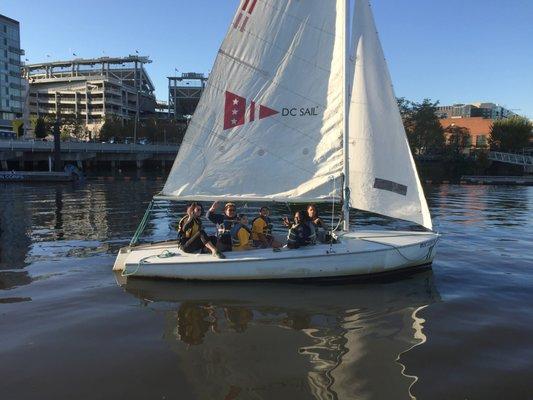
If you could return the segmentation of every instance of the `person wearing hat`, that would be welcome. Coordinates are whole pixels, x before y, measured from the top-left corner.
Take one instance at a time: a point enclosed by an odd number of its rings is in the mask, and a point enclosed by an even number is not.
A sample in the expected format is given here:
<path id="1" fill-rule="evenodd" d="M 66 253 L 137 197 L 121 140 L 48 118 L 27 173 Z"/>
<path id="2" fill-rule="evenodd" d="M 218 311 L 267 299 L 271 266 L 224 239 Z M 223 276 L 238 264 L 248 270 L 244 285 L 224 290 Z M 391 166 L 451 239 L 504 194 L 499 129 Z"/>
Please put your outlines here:
<path id="1" fill-rule="evenodd" d="M 206 214 L 207 219 L 217 225 L 217 247 L 219 250 L 224 252 L 232 250 L 232 244 L 231 231 L 234 225 L 239 222 L 237 215 L 236 205 L 230 202 L 225 204 L 223 214 L 218 213 L 219 202 L 215 201 Z"/>

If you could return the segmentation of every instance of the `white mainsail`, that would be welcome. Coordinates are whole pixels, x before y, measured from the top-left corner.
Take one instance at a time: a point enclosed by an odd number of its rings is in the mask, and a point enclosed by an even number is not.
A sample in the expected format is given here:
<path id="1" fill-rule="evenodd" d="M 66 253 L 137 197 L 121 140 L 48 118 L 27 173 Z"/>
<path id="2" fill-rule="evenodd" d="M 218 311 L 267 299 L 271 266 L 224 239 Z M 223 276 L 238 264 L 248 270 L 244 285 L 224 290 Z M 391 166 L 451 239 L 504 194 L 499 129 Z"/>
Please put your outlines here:
<path id="1" fill-rule="evenodd" d="M 248 200 L 308 201 L 341 197 L 340 177 L 342 173 L 343 64 L 342 59 L 344 38 L 342 2 L 337 0 L 242 0 L 217 57 L 205 91 L 191 122 L 169 177 L 161 194 L 182 199 L 210 200 L 219 199 Z"/>
<path id="2" fill-rule="evenodd" d="M 398 107 L 391 80 L 368 0 L 356 0 L 352 29 L 352 47 L 355 58 L 352 63 L 353 83 L 349 113 L 349 142 L 347 151 L 349 156 L 349 170 L 350 206 L 359 209 L 400 219 L 412 221 L 432 230 L 431 218 L 410 149 Z"/>
<path id="3" fill-rule="evenodd" d="M 345 64 L 347 0 L 242 0 L 219 52 L 205 91 L 190 124 L 175 162 L 161 195 L 184 200 L 236 200 L 317 201 L 343 197 L 340 179 L 345 166 L 352 207 L 396 218 L 412 221 L 431 229 L 432 225 L 428 208 L 409 147 L 371 10 L 367 0 L 355 0 L 351 42 L 353 57 L 345 73 Z M 348 112 L 348 143 L 343 144 L 344 116 Z M 344 97 L 345 81 L 349 84 L 349 110 L 345 106 Z"/>

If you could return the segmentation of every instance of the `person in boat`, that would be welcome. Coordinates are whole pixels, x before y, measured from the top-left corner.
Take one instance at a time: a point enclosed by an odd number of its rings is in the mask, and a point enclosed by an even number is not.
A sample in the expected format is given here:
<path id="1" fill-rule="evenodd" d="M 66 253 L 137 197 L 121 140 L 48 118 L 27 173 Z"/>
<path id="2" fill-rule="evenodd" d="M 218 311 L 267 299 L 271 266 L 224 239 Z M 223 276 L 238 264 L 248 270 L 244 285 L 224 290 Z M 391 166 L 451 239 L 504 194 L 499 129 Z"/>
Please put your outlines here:
<path id="1" fill-rule="evenodd" d="M 270 248 L 279 249 L 281 246 L 281 244 L 275 240 L 271 230 L 273 226 L 269 216 L 270 214 L 270 209 L 265 206 L 261 207 L 259 216 L 255 218 L 252 222 L 252 235 L 253 243 L 254 247 L 263 248 Z"/>
<path id="2" fill-rule="evenodd" d="M 178 233 L 178 241 L 182 250 L 187 253 L 195 253 L 195 252 L 207 250 L 211 252 L 213 256 L 222 259 L 226 256 L 218 250 L 211 239 L 202 228 L 201 216 L 203 213 L 203 208 L 201 204 L 197 203 L 192 203 L 187 209 L 187 215 L 180 220 L 177 227 Z"/>
<path id="3" fill-rule="evenodd" d="M 234 224 L 231 230 L 232 248 L 233 251 L 244 251 L 252 249 L 252 232 L 248 226 L 248 217 L 244 214 L 238 214 L 238 222 Z"/>
<path id="4" fill-rule="evenodd" d="M 231 230 L 236 223 L 239 222 L 236 212 L 236 205 L 230 202 L 224 205 L 224 213 L 222 214 L 217 213 L 219 202 L 214 202 L 210 209 L 207 211 L 206 217 L 212 222 L 217 225 L 217 248 L 221 251 L 231 251 L 232 247 Z"/>
<path id="5" fill-rule="evenodd" d="M 303 211 L 297 211 L 294 216 L 294 220 L 289 229 L 287 240 L 287 247 L 290 249 L 298 249 L 298 248 L 315 244 L 316 240 L 316 237 L 313 224 L 308 219 L 307 213 Z M 288 218 L 286 218 L 284 222 L 288 222 Z"/>
<path id="6" fill-rule="evenodd" d="M 331 238 L 329 231 L 329 227 L 327 225 L 320 217 L 317 208 L 315 204 L 310 204 L 307 208 L 307 214 L 310 221 L 314 226 L 317 240 L 321 243 L 327 243 Z"/>

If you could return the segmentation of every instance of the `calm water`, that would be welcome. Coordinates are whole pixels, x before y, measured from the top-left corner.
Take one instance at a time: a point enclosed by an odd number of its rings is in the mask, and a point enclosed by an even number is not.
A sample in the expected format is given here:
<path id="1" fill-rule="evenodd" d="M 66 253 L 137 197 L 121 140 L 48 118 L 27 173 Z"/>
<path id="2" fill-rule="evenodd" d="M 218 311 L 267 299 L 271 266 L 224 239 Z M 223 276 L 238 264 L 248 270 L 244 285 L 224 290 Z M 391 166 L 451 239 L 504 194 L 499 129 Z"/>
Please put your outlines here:
<path id="1" fill-rule="evenodd" d="M 427 189 L 431 208 L 444 236 L 432 270 L 394 279 L 338 285 L 296 284 L 207 284 L 130 280 L 121 288 L 111 270 L 116 249 L 129 241 L 151 196 L 160 189 L 161 181 L 134 181 L 126 182 L 89 182 L 80 186 L 16 185 L 0 186 L 0 399 L 410 399 L 533 399 L 533 188 L 516 187 L 434 186 Z M 169 234 L 174 212 L 181 208 L 159 211 L 147 232 L 153 241 Z M 377 224 L 378 220 L 358 215 L 358 224 Z"/>

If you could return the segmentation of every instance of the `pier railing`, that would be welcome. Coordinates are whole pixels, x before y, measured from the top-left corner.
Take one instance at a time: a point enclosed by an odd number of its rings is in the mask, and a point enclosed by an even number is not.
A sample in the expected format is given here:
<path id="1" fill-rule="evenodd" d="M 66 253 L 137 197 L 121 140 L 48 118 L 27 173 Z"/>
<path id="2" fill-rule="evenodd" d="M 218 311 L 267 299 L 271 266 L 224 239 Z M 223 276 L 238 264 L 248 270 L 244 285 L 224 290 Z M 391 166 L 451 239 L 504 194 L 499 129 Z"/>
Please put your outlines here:
<path id="1" fill-rule="evenodd" d="M 153 154 L 164 153 L 177 153 L 179 146 L 166 144 L 150 144 L 146 145 L 136 144 L 122 144 L 102 143 L 80 142 L 70 142 L 66 141 L 61 143 L 61 152 L 78 152 L 101 153 L 149 153 Z M 27 141 L 17 140 L 0 140 L 0 151 L 50 152 L 54 152 L 54 143 L 51 141 L 45 141 L 31 140 Z"/>
<path id="2" fill-rule="evenodd" d="M 533 166 L 533 156 L 526 155 L 522 154 L 506 153 L 500 152 L 490 152 L 488 156 L 489 160 L 501 162 L 509 164 L 525 166 Z"/>

